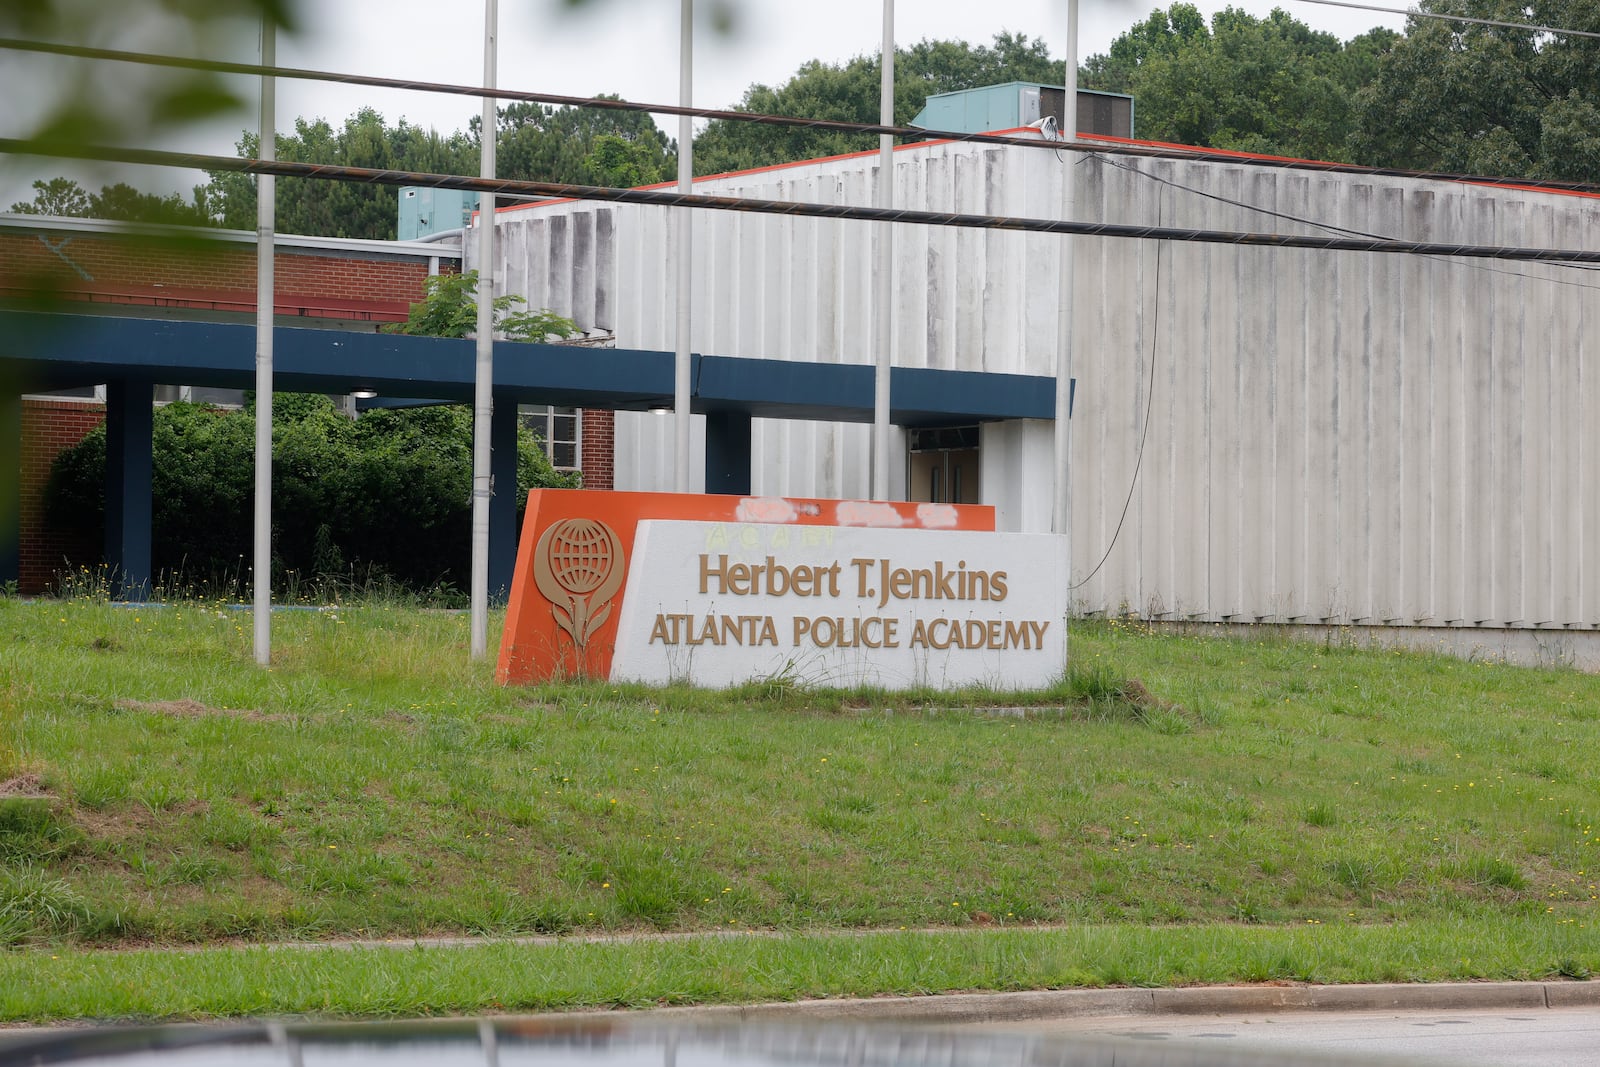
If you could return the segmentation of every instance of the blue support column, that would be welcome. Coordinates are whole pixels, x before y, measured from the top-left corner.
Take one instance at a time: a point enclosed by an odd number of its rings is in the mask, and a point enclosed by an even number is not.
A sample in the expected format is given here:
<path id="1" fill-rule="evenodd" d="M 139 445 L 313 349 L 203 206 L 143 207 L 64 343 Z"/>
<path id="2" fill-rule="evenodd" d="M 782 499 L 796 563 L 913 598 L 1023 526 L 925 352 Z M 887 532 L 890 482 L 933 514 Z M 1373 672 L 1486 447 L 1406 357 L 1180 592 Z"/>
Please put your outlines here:
<path id="1" fill-rule="evenodd" d="M 0 587 L 20 579 L 21 501 L 21 396 L 0 391 Z"/>
<path id="2" fill-rule="evenodd" d="M 748 495 L 751 491 L 751 438 L 752 420 L 750 415 L 742 412 L 713 412 L 706 415 L 705 492 L 714 494 Z"/>
<path id="3" fill-rule="evenodd" d="M 153 384 L 138 380 L 110 382 L 106 388 L 106 503 L 105 554 L 115 599 L 137 601 L 147 599 L 151 585 Z"/>
<path id="4" fill-rule="evenodd" d="M 491 476 L 494 494 L 490 503 L 489 528 L 489 599 L 492 604 L 502 605 L 507 602 L 512 582 L 518 544 L 517 511 L 517 445 L 518 411 L 514 396 L 498 391 L 494 393 L 490 435 L 491 445 Z"/>

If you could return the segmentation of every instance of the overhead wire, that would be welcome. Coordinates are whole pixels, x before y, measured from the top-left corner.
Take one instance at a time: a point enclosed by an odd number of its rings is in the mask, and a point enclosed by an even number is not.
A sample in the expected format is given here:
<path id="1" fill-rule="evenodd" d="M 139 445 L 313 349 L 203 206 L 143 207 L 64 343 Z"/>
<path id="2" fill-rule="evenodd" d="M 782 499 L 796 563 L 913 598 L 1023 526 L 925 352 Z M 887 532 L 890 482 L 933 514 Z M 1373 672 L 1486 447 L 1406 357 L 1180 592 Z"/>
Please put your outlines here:
<path id="1" fill-rule="evenodd" d="M 43 156 L 301 178 L 338 180 L 361 184 L 426 187 L 673 207 L 1006 231 L 1069 234 L 1120 239 L 1164 240 L 1232 245 L 1438 256 L 1554 263 L 1600 263 L 1600 250 L 1540 248 L 1232 231 L 945 212 L 684 193 L 661 188 L 622 188 L 454 175 L 234 157 L 32 139 L 0 138 L 0 153 Z"/>
<path id="2" fill-rule="evenodd" d="M 1289 221 L 1343 235 L 1385 240 L 1394 238 L 1388 235 L 1340 226 L 1315 219 L 1286 213 L 1183 184 L 1139 168 L 1111 159 L 1105 159 L 1100 162 L 1159 184 L 1206 199 L 1285 221 Z M 1496 267 L 1487 264 L 1467 262 L 1464 266 L 1512 277 L 1583 288 L 1600 289 L 1599 285 L 1568 278 L 1549 277 Z M 1592 271 L 1600 270 L 1600 266 L 1582 263 L 1551 264 L 1574 270 Z M 1419 257 L 1438 262 L 1440 257 L 1426 256 Z"/>
<path id="3" fill-rule="evenodd" d="M 1525 30 L 1554 35 L 1574 36 L 1590 38 L 1600 38 L 1600 32 L 1589 31 L 1489 19 L 1439 12 L 1432 12 L 1413 9 L 1402 9 L 1351 2 L 1347 0 L 1296 0 L 1300 2 L 1400 15 L 1410 18 L 1427 18 L 1481 25 L 1492 27 Z"/>
<path id="4" fill-rule="evenodd" d="M 704 108 L 465 85 L 118 50 L 0 36 L 0 49 L 219 73 L 294 79 L 526 102 L 615 111 L 670 115 L 864 135 L 888 135 L 907 139 L 989 143 L 1084 153 L 1154 158 L 1169 158 L 1314 172 L 1332 172 L 1535 188 L 1600 196 L 1600 184 L 1543 178 L 1499 177 L 1264 156 L 1176 145 L 1142 144 L 1110 137 L 1078 142 L 1051 141 L 1035 137 L 796 117 L 732 109 Z"/>
<path id="5" fill-rule="evenodd" d="M 1081 581 L 1069 585 L 1069 591 L 1081 588 L 1094 578 L 1107 561 L 1118 542 L 1133 500 L 1141 472 L 1153 407 L 1153 399 L 1156 386 L 1156 362 L 1158 353 L 1161 299 L 1162 252 L 1168 249 L 1165 241 L 1157 241 L 1156 248 L 1153 290 L 1155 295 L 1150 338 L 1150 372 L 1145 407 L 1130 485 L 1116 527 L 1104 553 L 1091 571 Z M 1164 203 L 1158 199 L 1158 224 L 1162 217 Z"/>

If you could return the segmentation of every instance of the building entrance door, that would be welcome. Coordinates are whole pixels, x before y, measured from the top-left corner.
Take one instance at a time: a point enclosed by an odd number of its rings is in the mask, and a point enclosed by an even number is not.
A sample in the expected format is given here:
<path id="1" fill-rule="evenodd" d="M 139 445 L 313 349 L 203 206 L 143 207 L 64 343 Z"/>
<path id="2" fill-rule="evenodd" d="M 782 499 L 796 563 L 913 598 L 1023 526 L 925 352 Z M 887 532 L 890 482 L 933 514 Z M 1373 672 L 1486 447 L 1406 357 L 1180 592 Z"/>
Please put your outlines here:
<path id="1" fill-rule="evenodd" d="M 916 502 L 975 504 L 982 502 L 979 475 L 979 432 L 977 426 L 914 429 L 909 432 L 908 451 L 907 499 Z"/>

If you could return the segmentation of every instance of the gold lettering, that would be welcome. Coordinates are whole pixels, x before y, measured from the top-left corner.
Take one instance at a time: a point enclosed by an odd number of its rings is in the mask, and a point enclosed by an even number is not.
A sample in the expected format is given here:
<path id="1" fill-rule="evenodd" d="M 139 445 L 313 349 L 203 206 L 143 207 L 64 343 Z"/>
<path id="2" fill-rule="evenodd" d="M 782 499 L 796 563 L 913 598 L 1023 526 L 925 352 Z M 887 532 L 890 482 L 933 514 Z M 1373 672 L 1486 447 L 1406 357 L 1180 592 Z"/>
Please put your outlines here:
<path id="1" fill-rule="evenodd" d="M 755 643 L 759 645 L 770 645 L 774 646 L 778 645 L 773 617 L 769 616 L 761 617 L 762 626 L 759 638 Z"/>
<path id="2" fill-rule="evenodd" d="M 869 648 L 882 648 L 881 632 L 883 619 L 875 617 L 858 621 L 858 626 L 860 634 L 860 643 Z M 872 636 L 872 628 L 875 623 L 879 625 L 880 635 L 876 641 Z"/>
<path id="3" fill-rule="evenodd" d="M 1004 642 L 1002 647 L 1010 647 L 1031 648 L 1031 630 L 1027 622 L 1015 622 L 1007 621 L 1004 625 Z"/>
<path id="4" fill-rule="evenodd" d="M 986 628 L 986 640 L 985 647 L 992 649 L 1001 649 L 1005 647 L 1001 639 L 1001 620 L 995 619 L 988 622 Z"/>
<path id="5" fill-rule="evenodd" d="M 766 593 L 770 596 L 783 596 L 789 592 L 789 574 L 788 569 L 778 564 L 773 556 L 768 555 L 764 567 L 767 576 L 765 586 Z"/>
<path id="6" fill-rule="evenodd" d="M 717 592 L 725 594 L 728 563 L 728 555 L 722 554 L 719 558 L 719 566 L 713 571 L 709 566 L 709 554 L 700 554 L 700 573 L 699 592 L 703 595 L 708 594 L 708 582 L 714 576 L 717 580 L 718 585 Z"/>
<path id="7" fill-rule="evenodd" d="M 909 642 L 909 648 L 929 647 L 926 621 L 919 618 L 914 620 L 913 629 Z"/>
<path id="8" fill-rule="evenodd" d="M 675 636 L 669 632 L 667 615 L 658 613 L 648 643 L 655 644 L 658 640 L 664 644 L 677 644 Z"/>
<path id="9" fill-rule="evenodd" d="M 888 618 L 883 620 L 884 625 L 883 648 L 900 648 L 897 636 L 899 618 Z"/>
<path id="10" fill-rule="evenodd" d="M 875 595 L 873 588 L 868 584 L 869 570 L 876 561 L 871 559 L 863 558 L 853 558 L 850 562 L 857 572 L 858 598 L 868 598 Z M 836 562 L 835 568 L 839 567 Z"/>

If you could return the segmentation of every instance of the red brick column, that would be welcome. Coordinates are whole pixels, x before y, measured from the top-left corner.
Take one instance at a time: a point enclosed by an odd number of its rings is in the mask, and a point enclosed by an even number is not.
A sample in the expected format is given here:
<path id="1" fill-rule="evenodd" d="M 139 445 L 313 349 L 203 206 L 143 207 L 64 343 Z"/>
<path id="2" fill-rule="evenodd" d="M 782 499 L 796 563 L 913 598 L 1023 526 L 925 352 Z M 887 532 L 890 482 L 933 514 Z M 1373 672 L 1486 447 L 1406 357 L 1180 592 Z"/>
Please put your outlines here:
<path id="1" fill-rule="evenodd" d="M 614 489 L 614 412 L 603 409 L 582 409 L 581 465 L 583 476 L 584 489 L 609 490 Z"/>
<path id="2" fill-rule="evenodd" d="M 19 590 L 26 595 L 47 592 L 68 558 L 81 563 L 97 560 L 101 554 L 96 531 L 62 530 L 47 526 L 42 496 L 55 456 L 81 441 L 89 432 L 104 422 L 105 412 L 102 404 L 65 401 L 24 400 L 22 413 L 21 522 Z"/>

